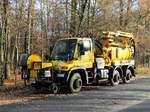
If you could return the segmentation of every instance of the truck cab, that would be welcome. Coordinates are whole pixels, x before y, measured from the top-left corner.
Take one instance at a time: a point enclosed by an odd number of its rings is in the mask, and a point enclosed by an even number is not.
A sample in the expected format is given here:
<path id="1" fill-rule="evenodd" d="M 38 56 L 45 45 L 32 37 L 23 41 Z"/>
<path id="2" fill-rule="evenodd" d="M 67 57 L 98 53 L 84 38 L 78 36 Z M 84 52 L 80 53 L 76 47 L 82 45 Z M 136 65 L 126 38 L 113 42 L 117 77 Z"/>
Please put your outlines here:
<path id="1" fill-rule="evenodd" d="M 51 56 L 52 63 L 54 68 L 54 81 L 57 83 L 61 83 L 61 85 L 68 85 L 71 92 L 79 91 L 81 89 L 82 85 L 85 85 L 89 83 L 89 77 L 91 77 L 92 79 L 93 73 L 93 68 L 95 60 L 93 48 L 93 44 L 91 38 L 81 38 L 75 37 L 77 38 L 65 38 L 58 41 L 56 43 L 53 49 Z M 71 87 L 74 86 L 76 87 Z M 90 75 L 92 76 L 89 76 Z M 77 89 L 74 89 L 75 88 Z"/>

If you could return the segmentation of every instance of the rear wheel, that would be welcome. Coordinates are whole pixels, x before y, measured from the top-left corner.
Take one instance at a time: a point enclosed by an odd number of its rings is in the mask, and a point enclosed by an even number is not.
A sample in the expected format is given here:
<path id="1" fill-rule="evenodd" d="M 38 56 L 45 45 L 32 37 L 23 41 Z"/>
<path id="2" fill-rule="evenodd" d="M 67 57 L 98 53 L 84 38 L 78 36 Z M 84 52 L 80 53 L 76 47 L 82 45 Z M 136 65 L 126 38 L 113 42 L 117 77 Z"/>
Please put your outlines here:
<path id="1" fill-rule="evenodd" d="M 119 84 L 120 80 L 120 74 L 118 70 L 114 70 L 114 71 L 111 78 L 110 77 L 110 82 L 112 86 L 115 86 Z"/>
<path id="2" fill-rule="evenodd" d="M 123 78 L 124 79 L 122 79 L 124 83 L 129 83 L 131 81 L 132 75 L 131 70 L 129 69 L 127 69 L 126 74 Z"/>
<path id="3" fill-rule="evenodd" d="M 80 91 L 82 87 L 82 81 L 81 77 L 79 73 L 74 73 L 70 79 L 69 84 L 69 88 L 71 93 L 76 93 Z"/>

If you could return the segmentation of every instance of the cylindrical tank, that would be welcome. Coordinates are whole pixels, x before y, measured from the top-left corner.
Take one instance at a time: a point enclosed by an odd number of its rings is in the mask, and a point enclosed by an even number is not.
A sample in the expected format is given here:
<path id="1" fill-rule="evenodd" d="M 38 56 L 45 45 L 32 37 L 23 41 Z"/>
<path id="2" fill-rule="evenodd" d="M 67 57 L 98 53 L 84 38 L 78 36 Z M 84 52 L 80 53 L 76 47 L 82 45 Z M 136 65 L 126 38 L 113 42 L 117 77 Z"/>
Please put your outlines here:
<path id="1" fill-rule="evenodd" d="M 34 68 L 33 63 L 37 62 L 36 63 L 38 62 L 39 64 L 35 66 L 40 66 L 40 67 L 37 68 L 41 68 L 41 66 L 42 59 L 39 55 L 35 54 L 33 54 L 29 56 L 27 60 L 28 69 L 33 69 Z"/>
<path id="2" fill-rule="evenodd" d="M 125 49 L 121 48 L 116 48 L 116 52 L 117 50 L 116 55 L 117 53 L 116 58 L 119 60 L 128 60 L 132 58 L 131 51 L 131 49 L 129 48 L 123 48 Z"/>
<path id="3" fill-rule="evenodd" d="M 108 66 L 113 65 L 116 60 L 121 60 L 119 61 L 126 60 L 132 60 L 134 58 L 135 52 L 135 45 L 134 43 L 128 44 L 127 41 L 129 40 L 124 39 L 126 40 L 122 42 L 118 41 L 119 42 L 114 41 L 114 38 L 109 38 L 105 37 L 107 38 L 103 38 L 99 40 L 96 40 L 95 44 L 96 46 L 96 56 L 99 57 L 103 57 L 105 61 L 105 66 Z M 101 50 L 102 49 L 104 50 Z"/>
<path id="4" fill-rule="evenodd" d="M 22 54 L 20 60 L 20 66 L 25 67 L 29 68 L 27 69 L 32 69 L 33 65 L 33 62 L 42 62 L 42 60 L 40 56 L 35 54 L 30 55 L 28 54 Z"/>

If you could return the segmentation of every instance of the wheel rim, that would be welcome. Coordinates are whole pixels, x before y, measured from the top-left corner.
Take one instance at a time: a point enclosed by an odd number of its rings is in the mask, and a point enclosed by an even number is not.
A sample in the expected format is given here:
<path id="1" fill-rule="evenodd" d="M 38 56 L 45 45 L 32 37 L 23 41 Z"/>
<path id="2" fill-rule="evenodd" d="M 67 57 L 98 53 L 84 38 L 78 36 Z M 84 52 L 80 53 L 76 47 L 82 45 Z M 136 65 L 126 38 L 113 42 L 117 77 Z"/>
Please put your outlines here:
<path id="1" fill-rule="evenodd" d="M 57 91 L 57 87 L 53 87 L 52 89 L 53 91 Z"/>
<path id="2" fill-rule="evenodd" d="M 81 87 L 82 86 L 82 82 L 81 79 L 77 79 L 74 81 L 73 88 L 76 89 L 77 89 Z"/>
<path id="3" fill-rule="evenodd" d="M 115 74 L 114 77 L 113 81 L 116 83 L 120 80 L 120 76 L 117 74 Z"/>
<path id="4" fill-rule="evenodd" d="M 133 77 L 132 76 L 130 72 L 129 74 L 128 72 L 127 77 L 126 79 L 129 80 Z"/>
<path id="5" fill-rule="evenodd" d="M 51 85 L 50 90 L 51 91 L 54 93 L 57 93 L 58 89 L 57 85 Z"/>

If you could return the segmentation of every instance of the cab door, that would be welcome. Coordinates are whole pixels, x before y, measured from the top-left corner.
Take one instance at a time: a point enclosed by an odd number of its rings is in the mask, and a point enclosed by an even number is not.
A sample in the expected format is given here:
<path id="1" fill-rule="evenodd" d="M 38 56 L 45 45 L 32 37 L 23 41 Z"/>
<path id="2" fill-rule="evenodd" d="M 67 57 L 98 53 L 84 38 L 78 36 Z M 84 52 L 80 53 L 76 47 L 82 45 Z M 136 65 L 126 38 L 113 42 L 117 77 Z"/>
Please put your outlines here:
<path id="1" fill-rule="evenodd" d="M 93 68 L 94 58 L 94 54 L 92 45 L 92 41 L 90 40 L 80 40 L 78 44 L 78 59 L 80 66 L 87 68 Z"/>

